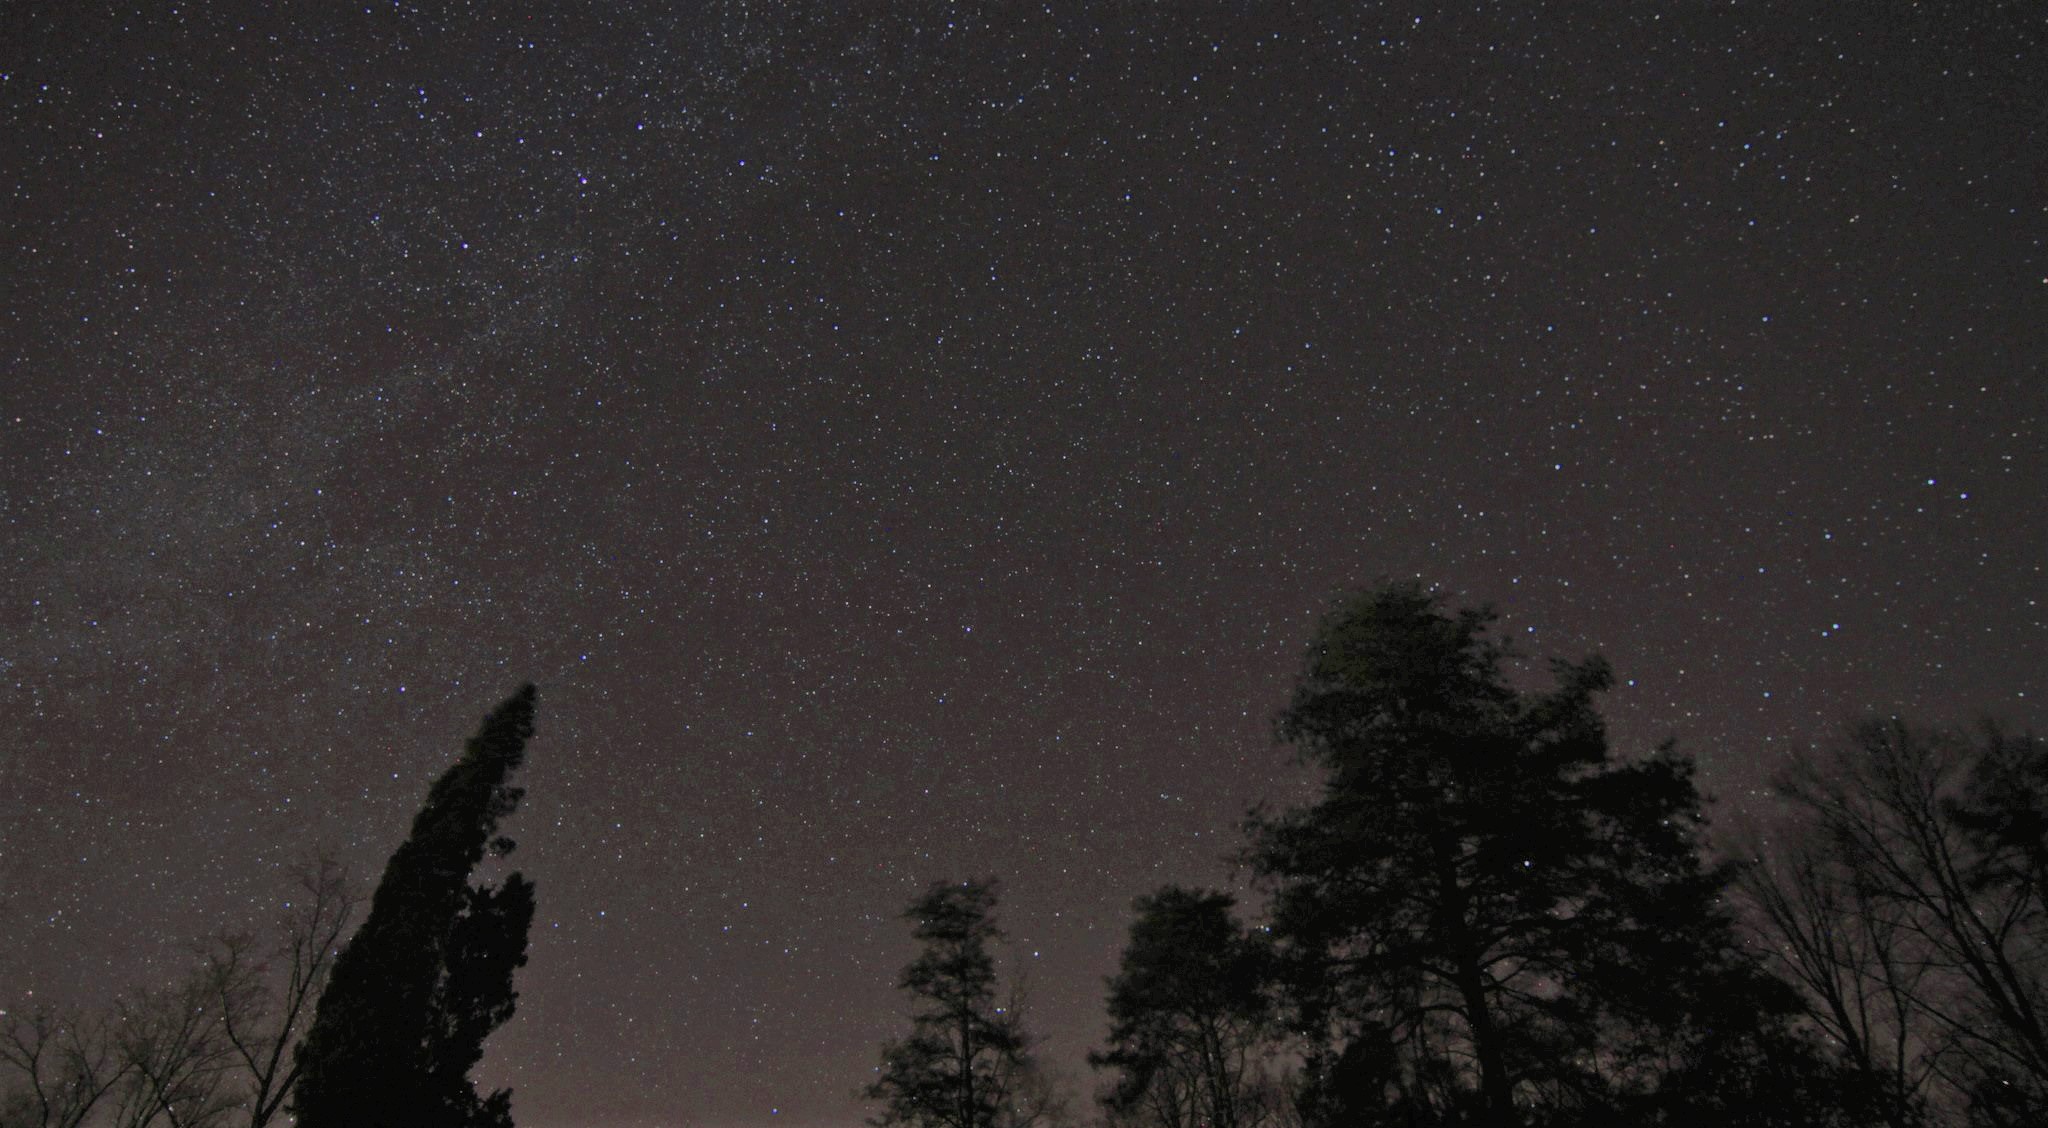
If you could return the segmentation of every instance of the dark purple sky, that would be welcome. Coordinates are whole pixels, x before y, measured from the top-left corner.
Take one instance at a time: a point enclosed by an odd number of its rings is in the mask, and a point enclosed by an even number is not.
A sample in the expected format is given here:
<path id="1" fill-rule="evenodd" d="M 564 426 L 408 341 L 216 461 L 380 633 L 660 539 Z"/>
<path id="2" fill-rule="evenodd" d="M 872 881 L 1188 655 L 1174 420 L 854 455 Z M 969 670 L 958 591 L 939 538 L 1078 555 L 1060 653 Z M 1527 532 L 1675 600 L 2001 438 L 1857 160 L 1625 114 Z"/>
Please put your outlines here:
<path id="1" fill-rule="evenodd" d="M 931 879 L 993 873 L 1048 1056 L 1078 1087 L 1131 898 L 1166 880 L 1227 884 L 1243 809 L 1305 783 L 1267 729 L 1319 609 L 1344 586 L 1411 575 L 1498 605 L 1532 657 L 1605 651 L 1623 680 L 1608 704 L 1624 752 L 1677 735 L 1731 817 L 1791 748 L 1868 709 L 1938 721 L 2041 720 L 2048 370 L 2048 33 L 2034 4 L 1296 6 L 834 5 L 726 4 L 304 6 L 295 20 L 241 5 L 10 4 L 0 16 L 0 293 L 0 996 L 81 1001 L 180 974 L 190 940 L 221 924 L 261 925 L 289 889 L 282 867 L 325 844 L 372 876 L 477 718 L 525 679 L 543 691 L 525 806 L 511 826 L 541 898 L 519 1012 L 485 1061 L 526 1127 L 846 1125 L 883 1039 L 904 1028 L 892 980 L 912 949 L 897 911 Z"/>

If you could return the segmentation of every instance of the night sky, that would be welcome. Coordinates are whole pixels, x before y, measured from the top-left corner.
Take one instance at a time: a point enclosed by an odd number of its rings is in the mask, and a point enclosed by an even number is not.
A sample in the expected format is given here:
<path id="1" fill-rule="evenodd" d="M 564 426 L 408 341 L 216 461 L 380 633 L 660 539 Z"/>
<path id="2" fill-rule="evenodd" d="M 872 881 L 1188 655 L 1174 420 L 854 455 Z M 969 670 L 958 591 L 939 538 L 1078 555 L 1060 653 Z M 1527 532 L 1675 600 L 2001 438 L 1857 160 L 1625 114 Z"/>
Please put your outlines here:
<path id="1" fill-rule="evenodd" d="M 1308 778 L 1269 729 L 1318 614 L 1345 587 L 1412 576 L 1497 607 L 1531 659 L 1605 652 L 1622 679 L 1606 705 L 1622 752 L 1676 736 L 1733 823 L 1790 751 L 1873 709 L 1934 721 L 2042 721 L 2048 456 L 2048 19 L 2037 4 L 964 5 L 596 4 L 136 5 L 9 3 L 0 33 L 0 997 L 76 1002 L 178 977 L 210 928 L 263 925 L 290 889 L 285 867 L 324 845 L 370 881 L 482 714 L 528 679 L 542 701 L 514 835 L 541 900 L 518 1010 L 483 1064 L 525 1127 L 849 1125 L 883 1040 L 908 1028 L 893 979 L 914 948 L 897 913 L 932 879 L 992 873 L 1046 1057 L 1080 1092 L 1131 898 L 1167 880 L 1240 887 L 1229 860 L 1248 804 L 1300 795 Z"/>

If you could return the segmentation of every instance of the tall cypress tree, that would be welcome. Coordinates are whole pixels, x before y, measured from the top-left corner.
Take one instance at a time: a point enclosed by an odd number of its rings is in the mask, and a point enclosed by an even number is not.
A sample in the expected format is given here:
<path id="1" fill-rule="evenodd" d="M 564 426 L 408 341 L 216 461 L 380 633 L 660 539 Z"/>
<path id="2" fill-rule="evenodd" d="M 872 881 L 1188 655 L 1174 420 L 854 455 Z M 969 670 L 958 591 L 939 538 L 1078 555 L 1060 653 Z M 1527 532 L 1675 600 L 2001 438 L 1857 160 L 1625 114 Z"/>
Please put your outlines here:
<path id="1" fill-rule="evenodd" d="M 306 1039 L 297 1049 L 300 1071 L 293 1104 L 300 1128 L 511 1128 L 509 1089 L 480 1098 L 467 1074 L 481 1057 L 483 1039 L 512 1016 L 516 1000 L 512 973 L 526 962 L 526 940 L 534 909 L 533 885 L 516 872 L 497 884 L 471 884 L 471 875 L 487 853 L 503 857 L 514 842 L 497 834 L 498 822 L 515 811 L 523 792 L 506 781 L 520 765 L 533 728 L 535 689 L 529 684 L 489 714 L 459 760 L 433 786 L 405 841 L 391 856 L 363 925 L 337 959 Z"/>

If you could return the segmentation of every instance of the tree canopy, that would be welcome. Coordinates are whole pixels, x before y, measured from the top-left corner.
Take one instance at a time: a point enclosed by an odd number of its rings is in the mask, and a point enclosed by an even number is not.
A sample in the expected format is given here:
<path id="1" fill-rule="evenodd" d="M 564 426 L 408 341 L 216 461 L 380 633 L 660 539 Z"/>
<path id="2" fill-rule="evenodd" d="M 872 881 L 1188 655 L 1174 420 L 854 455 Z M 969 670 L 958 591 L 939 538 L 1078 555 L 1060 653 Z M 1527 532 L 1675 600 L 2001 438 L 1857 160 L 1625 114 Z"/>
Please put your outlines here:
<path id="1" fill-rule="evenodd" d="M 1037 1118 L 1044 1102 L 1034 1083 L 1028 1040 L 1016 1007 L 998 997 L 995 962 L 988 946 L 1002 937 L 993 915 L 998 887 L 992 879 L 935 883 L 903 912 L 923 950 L 903 971 L 898 985 L 913 998 L 911 1034 L 884 1047 L 881 1071 L 864 1095 L 883 1106 L 871 1123 L 879 1126 L 906 1125 L 912 1128 L 1021 1128 Z"/>
<path id="2" fill-rule="evenodd" d="M 515 812 L 523 792 L 509 784 L 533 732 L 535 689 L 529 684 L 488 715 L 458 761 L 434 783 L 408 837 L 391 856 L 362 926 L 336 960 L 297 1058 L 300 1069 L 292 1105 L 301 1128 L 511 1128 L 509 1089 L 479 1097 L 467 1073 L 481 1059 L 483 1039 L 512 1016 L 516 1000 L 512 974 L 525 963 L 527 934 L 534 910 L 533 886 L 515 871 L 497 883 L 472 884 L 471 876 L 487 853 L 504 857 L 515 844 L 498 833 L 499 822 Z"/>
<path id="3" fill-rule="evenodd" d="M 1227 894 L 1167 886 L 1137 899 L 1129 940 L 1116 975 L 1109 980 L 1107 1049 L 1090 1056 L 1091 1065 L 1113 1071 L 1115 1081 L 1100 1101 L 1111 1116 L 1166 1128 L 1257 1128 L 1277 1116 L 1283 1101 L 1266 1066 L 1276 1042 L 1273 1011 L 1266 989 L 1270 952 L 1257 933 L 1247 932 L 1232 915 L 1233 899 Z"/>
<path id="4" fill-rule="evenodd" d="M 1560 1117 L 1623 1114 L 1650 1123 L 1684 1090 L 1727 1102 L 1770 1090 L 1777 1057 L 1765 1047 L 1794 1007 L 1789 993 L 1743 957 L 1720 896 L 1728 874 L 1700 860 L 1701 805 L 1688 760 L 1667 747 L 1633 761 L 1612 756 L 1595 699 L 1613 680 L 1603 659 L 1552 662 L 1553 689 L 1519 690 L 1509 676 L 1510 650 L 1487 608 L 1453 609 L 1415 584 L 1393 584 L 1349 597 L 1321 624 L 1277 731 L 1325 776 L 1320 800 L 1298 809 L 1253 817 L 1248 861 L 1269 887 L 1282 997 L 1307 1040 L 1304 1109 L 1318 1123 L 1528 1123 Z"/>

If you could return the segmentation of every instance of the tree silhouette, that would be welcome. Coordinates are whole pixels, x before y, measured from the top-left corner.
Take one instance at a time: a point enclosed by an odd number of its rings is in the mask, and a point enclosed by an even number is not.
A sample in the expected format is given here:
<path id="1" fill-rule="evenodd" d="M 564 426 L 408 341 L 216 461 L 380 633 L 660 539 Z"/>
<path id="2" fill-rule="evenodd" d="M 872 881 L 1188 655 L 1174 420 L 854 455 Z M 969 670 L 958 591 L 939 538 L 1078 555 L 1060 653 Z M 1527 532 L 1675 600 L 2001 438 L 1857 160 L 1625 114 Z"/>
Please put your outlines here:
<path id="1" fill-rule="evenodd" d="M 1701 804 L 1687 760 L 1666 749 L 1633 763 L 1612 760 L 1594 698 L 1612 679 L 1602 659 L 1552 663 L 1556 689 L 1535 694 L 1514 689 L 1503 666 L 1510 654 L 1487 609 L 1451 609 L 1416 585 L 1390 585 L 1350 597 L 1322 624 L 1278 731 L 1325 774 L 1319 802 L 1277 815 L 1254 814 L 1249 861 L 1270 887 L 1281 986 L 1295 1026 L 1306 1033 L 1304 1114 L 1316 1123 L 1516 1123 L 1621 1116 L 1638 1123 L 1664 1122 L 1707 1100 L 1731 1117 L 1749 1116 L 1741 1103 L 1815 1099 L 1786 1066 L 1803 1051 L 1785 1027 L 1796 1000 L 1745 956 L 1720 901 L 1727 874 L 1700 861 Z"/>
<path id="2" fill-rule="evenodd" d="M 1771 948 L 1804 990 L 1809 1015 L 1888 1095 L 1891 1120 L 1908 1124 L 1921 1110 L 1983 1126 L 2048 1123 L 2048 901 L 2048 751 L 2031 736 L 2015 737 L 1988 725 L 1978 735 L 1918 727 L 1891 718 L 1855 726 L 1846 740 L 1796 762 L 1779 784 L 1794 813 L 1772 854 L 1750 870 L 1744 885 Z"/>
<path id="3" fill-rule="evenodd" d="M 123 992 L 98 1016 L 67 1016 L 41 1008 L 11 1015 L 0 1007 L 0 1128 L 151 1128 L 223 1128 L 232 1121 L 262 1128 L 279 1114 L 296 1077 L 290 1050 L 301 1034 L 356 899 L 338 863 L 326 858 L 296 869 L 301 891 L 289 900 L 274 941 L 259 940 L 256 933 L 222 929 L 201 944 L 202 965 L 172 985 Z"/>
<path id="4" fill-rule="evenodd" d="M 1267 949 L 1240 926 L 1231 914 L 1233 899 L 1226 894 L 1168 886 L 1139 898 L 1118 973 L 1109 982 L 1108 1008 L 1111 1025 L 1106 1050 L 1089 1055 L 1093 1066 L 1114 1071 L 1114 1081 L 1101 1102 L 1114 1117 L 1167 1128 L 1259 1128 L 1278 1112 L 1277 1088 L 1263 1068 L 1272 1043 L 1272 1009 L 1264 991 Z"/>
<path id="5" fill-rule="evenodd" d="M 1868 883 L 1858 882 L 1815 832 L 1801 826 L 1773 832 L 1770 852 L 1752 847 L 1753 862 L 1742 871 L 1737 887 L 1748 905 L 1755 930 L 1786 978 L 1801 989 L 1809 1019 L 1839 1050 L 1839 1056 L 1857 1086 L 1870 1094 L 1878 1117 L 1892 1128 L 1911 1128 L 1929 1122 L 1928 1095 L 1940 1085 L 1938 1045 L 1928 1037 L 1933 1019 L 1918 1000 L 1931 968 L 1919 955 L 1921 943 L 1898 914 L 1886 910 Z"/>
<path id="6" fill-rule="evenodd" d="M 233 1071 L 232 1050 L 212 1010 L 202 978 L 194 977 L 166 988 L 142 991 L 116 1001 L 113 1039 L 126 1075 L 117 1090 L 109 1128 L 148 1128 L 159 1123 L 168 1128 L 220 1128 L 233 1112 L 240 1096 L 229 1082 Z"/>
<path id="7" fill-rule="evenodd" d="M 39 1006 L 26 1013 L 8 1011 L 0 1025 L 0 1063 L 16 1075 L 16 1083 L 0 1101 L 0 1123 L 12 1128 L 82 1128 L 103 1104 L 113 1103 L 117 1089 L 131 1074 L 116 1045 L 115 1032 L 103 1017 L 74 1015 Z"/>
<path id="8" fill-rule="evenodd" d="M 341 864 L 326 855 L 295 869 L 299 891 L 287 905 L 272 945 L 266 951 L 252 933 L 223 930 L 207 939 L 198 984 L 245 1085 L 242 1107 L 248 1128 L 267 1128 L 289 1101 L 300 1069 L 291 1049 L 302 1038 L 359 899 Z"/>
<path id="9" fill-rule="evenodd" d="M 883 1103 L 881 1110 L 870 1122 L 878 1127 L 906 1124 L 915 1128 L 1023 1128 L 1040 1118 L 1046 1108 L 1042 1092 L 1036 1087 L 1028 1040 L 1015 1007 L 998 1001 L 996 970 L 988 946 L 1002 935 L 995 922 L 996 883 L 992 879 L 935 883 L 902 914 L 925 949 L 903 971 L 898 985 L 913 997 L 911 1035 L 884 1046 L 880 1076 L 863 1092 L 866 1099 Z"/>
<path id="10" fill-rule="evenodd" d="M 300 1068 L 292 1104 L 300 1128 L 510 1128 L 509 1089 L 480 1098 L 467 1074 L 481 1057 L 483 1039 L 512 1015 L 516 1000 L 512 973 L 526 962 L 526 938 L 534 908 L 532 885 L 515 872 L 496 885 L 471 885 L 471 874 L 487 853 L 502 857 L 514 848 L 510 839 L 496 836 L 499 821 L 513 813 L 523 793 L 506 782 L 521 763 L 533 728 L 535 690 L 530 684 L 490 713 L 460 759 L 433 786 L 405 841 L 391 856 L 361 928 L 336 960 L 297 1058 Z"/>

